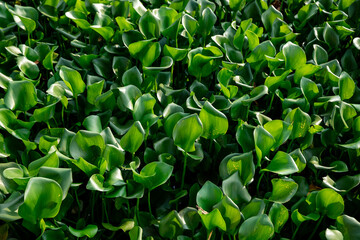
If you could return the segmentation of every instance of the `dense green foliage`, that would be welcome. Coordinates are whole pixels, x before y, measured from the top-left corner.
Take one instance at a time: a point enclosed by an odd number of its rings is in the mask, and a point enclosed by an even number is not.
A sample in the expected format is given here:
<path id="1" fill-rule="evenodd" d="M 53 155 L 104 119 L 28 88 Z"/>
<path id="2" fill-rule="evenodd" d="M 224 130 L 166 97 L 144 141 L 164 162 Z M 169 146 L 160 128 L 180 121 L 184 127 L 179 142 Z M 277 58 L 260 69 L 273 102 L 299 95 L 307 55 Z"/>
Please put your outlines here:
<path id="1" fill-rule="evenodd" d="M 360 33 L 360 0 L 172 0 L 24 0 L 0 2 L 0 239 L 133 239 L 288 239 L 360 239 L 360 91 L 359 87 Z"/>

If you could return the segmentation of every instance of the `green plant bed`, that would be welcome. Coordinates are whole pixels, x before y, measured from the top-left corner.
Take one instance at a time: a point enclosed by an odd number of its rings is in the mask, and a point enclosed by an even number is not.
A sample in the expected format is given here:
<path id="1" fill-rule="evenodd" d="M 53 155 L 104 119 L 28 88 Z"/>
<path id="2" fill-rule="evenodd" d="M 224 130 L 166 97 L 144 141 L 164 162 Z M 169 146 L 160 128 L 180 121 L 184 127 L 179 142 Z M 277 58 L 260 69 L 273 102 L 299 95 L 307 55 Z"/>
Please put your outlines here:
<path id="1" fill-rule="evenodd" d="M 0 239 L 175 239 L 179 240 L 194 239 L 298 239 L 353 240 L 360 239 L 360 91 L 359 87 L 360 33 L 360 0 L 281 1 L 251 0 L 146 0 L 23 0 L 0 2 Z"/>

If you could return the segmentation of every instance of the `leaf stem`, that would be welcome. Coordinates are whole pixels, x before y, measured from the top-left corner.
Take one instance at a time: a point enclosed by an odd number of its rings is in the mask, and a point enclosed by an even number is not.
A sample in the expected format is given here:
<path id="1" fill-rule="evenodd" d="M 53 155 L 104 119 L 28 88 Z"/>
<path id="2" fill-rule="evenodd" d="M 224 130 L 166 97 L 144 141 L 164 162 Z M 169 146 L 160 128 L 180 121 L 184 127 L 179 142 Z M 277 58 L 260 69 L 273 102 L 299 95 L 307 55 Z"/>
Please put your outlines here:
<path id="1" fill-rule="evenodd" d="M 136 221 L 139 226 L 139 218 L 140 220 L 139 215 L 139 204 L 140 200 L 141 199 L 137 198 L 136 209 L 136 218 L 137 220 Z"/>
<path id="2" fill-rule="evenodd" d="M 260 176 L 257 184 L 257 189 L 256 187 L 257 191 L 257 194 L 260 195 L 259 192 L 260 184 L 263 177 L 265 173 L 266 172 L 262 172 Z"/>
<path id="3" fill-rule="evenodd" d="M 181 188 L 179 189 L 183 190 L 184 184 L 185 175 L 186 171 L 187 159 L 187 153 L 185 152 L 184 162 L 182 175 L 181 184 Z"/>
<path id="4" fill-rule="evenodd" d="M 301 224 L 299 224 L 296 228 L 292 236 L 291 240 L 294 240 L 297 233 L 299 229 Z"/>
<path id="5" fill-rule="evenodd" d="M 151 194 L 151 190 L 149 188 L 148 193 L 148 206 L 150 215 L 153 216 L 152 214 L 151 205 L 151 199 L 150 198 Z"/>
<path id="6" fill-rule="evenodd" d="M 325 215 L 321 215 L 321 216 L 314 229 L 308 240 L 311 240 L 317 231 L 317 230 L 321 223 Z"/>

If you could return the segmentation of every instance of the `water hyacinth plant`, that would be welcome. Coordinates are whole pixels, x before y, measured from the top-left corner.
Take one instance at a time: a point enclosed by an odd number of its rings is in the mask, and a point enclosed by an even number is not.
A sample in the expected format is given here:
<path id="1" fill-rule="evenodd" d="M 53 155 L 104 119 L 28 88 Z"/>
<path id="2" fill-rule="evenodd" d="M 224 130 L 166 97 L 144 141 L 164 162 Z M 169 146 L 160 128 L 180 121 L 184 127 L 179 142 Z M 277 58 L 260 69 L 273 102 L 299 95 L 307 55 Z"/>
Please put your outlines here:
<path id="1" fill-rule="evenodd" d="M 360 240 L 360 91 L 359 87 L 360 33 L 360 0 L 142 0 L 2 0 L 0 7 L 0 239 L 178 239 L 239 239 L 243 240 L 290 239 Z"/>

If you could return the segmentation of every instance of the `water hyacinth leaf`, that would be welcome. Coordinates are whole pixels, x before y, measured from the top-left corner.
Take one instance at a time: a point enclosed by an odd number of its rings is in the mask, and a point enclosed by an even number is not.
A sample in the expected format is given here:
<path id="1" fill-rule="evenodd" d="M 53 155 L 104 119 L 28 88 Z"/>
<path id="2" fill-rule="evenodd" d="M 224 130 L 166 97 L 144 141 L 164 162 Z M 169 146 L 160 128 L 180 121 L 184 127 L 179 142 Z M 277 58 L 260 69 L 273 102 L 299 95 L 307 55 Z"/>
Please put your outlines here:
<path id="1" fill-rule="evenodd" d="M 339 94 L 342 100 L 346 100 L 351 98 L 354 94 L 355 90 L 355 83 L 348 73 L 344 72 L 342 72 L 340 76 L 339 83 Z"/>
<path id="2" fill-rule="evenodd" d="M 49 105 L 42 108 L 35 109 L 34 114 L 33 112 L 33 116 L 35 120 L 35 121 L 40 122 L 47 122 L 52 118 L 54 117 L 55 111 L 56 103 Z"/>
<path id="3" fill-rule="evenodd" d="M 216 47 L 212 46 L 208 47 L 204 48 L 200 47 L 190 50 L 188 54 L 188 69 L 190 74 L 198 78 L 202 77 L 206 77 L 210 75 L 215 69 L 214 69 L 216 65 L 214 60 L 223 57 L 223 52 L 222 54 L 221 50 Z M 198 70 L 201 69 L 201 71 Z"/>
<path id="4" fill-rule="evenodd" d="M 196 201 L 197 205 L 201 207 L 204 211 L 210 212 L 215 204 L 216 204 L 222 200 L 223 194 L 220 188 L 214 184 L 210 181 L 207 181 L 202 187 L 199 191 L 196 196 Z"/>
<path id="5" fill-rule="evenodd" d="M 271 120 L 273 121 L 268 122 L 264 125 L 264 129 L 268 131 L 274 138 L 276 143 L 275 144 L 272 149 L 273 150 L 274 150 L 285 142 L 289 137 L 292 131 L 292 127 L 289 123 L 279 120 Z"/>
<path id="6" fill-rule="evenodd" d="M 72 183 L 72 172 L 71 168 L 59 168 L 43 166 L 39 169 L 38 176 L 42 177 L 55 180 L 57 182 L 58 182 L 62 189 L 63 194 L 62 195 L 62 199 L 63 201 L 66 197 Z"/>
<path id="7" fill-rule="evenodd" d="M 356 48 L 359 50 L 360 50 L 360 38 L 358 37 L 357 37 L 353 39 L 353 44 L 355 47 Z"/>
<path id="8" fill-rule="evenodd" d="M 173 166 L 170 165 L 163 162 L 152 162 L 148 164 L 139 172 L 141 173 L 137 173 L 135 169 L 132 166 L 133 176 L 135 181 L 144 185 L 144 187 L 149 189 L 150 191 L 163 184 L 169 179 L 171 175 L 173 170 Z"/>
<path id="9" fill-rule="evenodd" d="M 191 152 L 195 151 L 195 143 L 196 139 L 200 137 L 202 133 L 203 129 L 203 126 L 197 114 L 191 114 L 180 119 L 175 125 L 173 129 L 172 135 L 174 140 L 174 144 L 182 149 L 186 152 Z"/>
<path id="10" fill-rule="evenodd" d="M 328 54 L 325 49 L 320 46 L 321 45 L 314 44 L 313 46 L 314 50 L 312 55 L 313 57 L 314 62 L 318 65 L 328 62 Z"/>
<path id="11" fill-rule="evenodd" d="M 32 177 L 29 181 L 25 190 L 24 197 L 24 202 L 19 208 L 19 215 L 26 220 L 34 224 L 44 218 L 53 218 L 58 214 L 62 200 L 62 190 L 60 185 L 54 180 L 41 177 Z"/>
<path id="12" fill-rule="evenodd" d="M 266 30 L 269 31 L 271 28 L 274 21 L 278 18 L 282 20 L 283 18 L 283 17 L 282 13 L 275 8 L 274 7 L 272 4 L 266 11 L 262 13 L 261 18 L 262 21 L 264 25 Z"/>
<path id="13" fill-rule="evenodd" d="M 327 240 L 342 240 L 343 238 L 343 236 L 341 232 L 337 230 L 332 230 L 328 228 L 325 231 L 325 236 Z"/>
<path id="14" fill-rule="evenodd" d="M 213 229 L 218 228 L 224 231 L 226 231 L 226 223 L 219 210 L 217 208 L 208 213 L 202 213 L 199 209 L 199 214 L 204 225 L 208 232 L 211 232 Z"/>
<path id="15" fill-rule="evenodd" d="M 108 223 L 102 223 L 102 226 L 106 229 L 115 232 L 119 230 L 123 230 L 125 232 L 129 231 L 134 228 L 135 224 L 134 220 L 130 219 L 124 219 L 120 222 L 122 223 L 118 226 L 113 226 L 112 224 Z"/>
<path id="16" fill-rule="evenodd" d="M 330 219 L 335 219 L 343 213 L 344 209 L 344 201 L 341 195 L 337 193 L 333 190 L 328 188 L 325 188 L 318 192 L 317 196 L 316 197 L 316 209 L 321 213 L 327 215 Z"/>
<path id="17" fill-rule="evenodd" d="M 265 168 L 261 170 L 264 171 L 268 171 L 279 174 L 280 175 L 289 175 L 297 172 L 298 168 L 295 162 L 292 157 L 288 154 L 284 152 L 280 151 L 278 151 L 274 157 L 270 162 L 270 164 Z"/>
<path id="18" fill-rule="evenodd" d="M 103 176 L 99 174 L 93 174 L 90 178 L 86 186 L 86 189 L 93 191 L 106 192 L 110 191 L 114 188 L 113 187 L 108 185 L 105 181 L 104 176 Z"/>
<path id="19" fill-rule="evenodd" d="M 149 40 L 145 40 L 132 43 L 128 46 L 131 56 L 135 58 L 140 60 L 143 66 L 147 67 L 151 66 L 156 59 L 160 56 L 161 51 L 161 47 L 159 42 L 152 42 L 153 40 L 151 39 Z"/>
<path id="20" fill-rule="evenodd" d="M 69 230 L 72 235 L 79 238 L 86 236 L 90 238 L 93 238 L 96 234 L 98 231 L 98 227 L 96 225 L 92 225 L 90 224 L 81 229 L 76 229 L 70 226 L 69 225 Z"/>
<path id="21" fill-rule="evenodd" d="M 289 42 L 284 45 L 282 50 L 285 60 L 285 65 L 286 69 L 296 70 L 297 69 L 306 64 L 306 56 L 304 50 L 299 46 L 291 42 Z"/>
<path id="22" fill-rule="evenodd" d="M 241 181 L 240 177 L 238 172 L 234 172 L 233 174 L 222 182 L 222 188 L 224 192 L 224 194 L 230 198 L 233 202 L 239 206 L 241 206 L 239 205 L 244 202 L 248 202 L 252 199 L 246 188 Z"/>
<path id="23" fill-rule="evenodd" d="M 280 233 L 281 230 L 287 221 L 289 217 L 289 213 L 288 210 L 283 204 L 274 202 L 271 207 L 269 213 L 269 217 L 271 221 L 274 225 L 274 230 L 276 233 Z"/>
<path id="24" fill-rule="evenodd" d="M 246 1 L 247 0 L 229 0 L 229 5 L 231 9 L 235 11 L 239 11 L 243 9 L 245 7 Z"/>
<path id="25" fill-rule="evenodd" d="M 23 194 L 19 193 L 21 192 L 15 191 L 17 192 L 13 192 L 4 202 L 0 204 L 0 217 L 3 221 L 12 222 L 10 221 L 15 221 L 21 218 L 18 213 L 18 208 L 23 202 Z"/>
<path id="26" fill-rule="evenodd" d="M 234 234 L 241 219 L 241 216 L 240 211 L 238 207 L 229 197 L 225 195 L 221 201 L 214 206 L 215 209 L 219 209 L 220 212 L 226 224 L 226 229 L 230 234 Z"/>
<path id="27" fill-rule="evenodd" d="M 148 10 L 142 15 L 139 21 L 139 28 L 142 34 L 148 39 L 154 38 L 158 38 L 160 34 L 160 27 L 159 20 L 153 15 L 151 11 Z"/>
<path id="28" fill-rule="evenodd" d="M 122 83 L 125 85 L 123 86 L 131 85 L 135 85 L 136 87 L 140 87 L 143 81 L 142 76 L 139 70 L 136 66 L 133 67 L 129 69 L 130 70 L 125 71 L 122 77 Z"/>
<path id="29" fill-rule="evenodd" d="M 112 28 L 108 26 L 93 25 L 89 27 L 99 34 L 107 41 L 111 40 L 112 36 L 113 38 L 114 32 L 113 28 Z"/>
<path id="30" fill-rule="evenodd" d="M 86 87 L 85 83 L 83 81 L 81 76 L 79 72 L 66 66 L 62 66 L 60 69 L 60 70 L 59 74 L 61 78 L 65 83 L 67 87 L 71 90 L 74 95 L 75 96 L 76 96 L 81 93 L 83 93 Z"/>
<path id="31" fill-rule="evenodd" d="M 269 239 L 273 236 L 274 232 L 274 225 L 266 214 L 262 214 L 260 215 L 254 216 L 245 220 L 241 225 L 238 232 L 239 236 L 239 239 L 254 240 L 265 240 Z"/>
<path id="32" fill-rule="evenodd" d="M 254 136 L 255 147 L 256 153 L 258 160 L 258 166 L 259 164 L 261 159 L 262 159 L 270 153 L 270 151 L 276 142 L 276 141 L 272 135 L 263 127 L 261 126 L 257 126 L 255 129 L 253 134 Z"/>
<path id="33" fill-rule="evenodd" d="M 71 155 L 74 159 L 78 159 L 82 158 L 90 162 L 90 163 L 94 163 L 97 158 L 97 157 L 101 156 L 102 153 L 105 147 L 105 143 L 103 137 L 98 133 L 82 130 L 81 130 L 71 139 L 69 150 Z"/>
<path id="34" fill-rule="evenodd" d="M 300 108 L 296 108 L 287 114 L 284 121 L 289 123 L 293 125 L 293 129 L 289 139 L 293 139 L 297 138 L 304 137 L 309 128 L 311 123 L 311 119 L 309 115 L 305 112 L 303 112 Z"/>
<path id="35" fill-rule="evenodd" d="M 332 180 L 329 176 L 323 177 L 323 184 L 328 187 L 338 192 L 347 192 L 349 191 L 360 184 L 360 174 L 356 174 L 358 175 L 350 176 L 344 176 L 338 180 L 336 181 Z"/>
<path id="36" fill-rule="evenodd" d="M 323 32 L 323 38 L 324 40 L 328 45 L 331 48 L 337 49 L 339 44 L 340 44 L 339 36 L 337 32 L 328 24 L 330 23 L 325 23 L 325 26 Z"/>
<path id="37" fill-rule="evenodd" d="M 36 89 L 33 83 L 29 81 L 25 80 L 20 80 L 22 81 L 13 81 L 9 82 L 7 93 L 5 95 L 4 99 L 6 107 L 12 110 L 28 111 L 30 109 L 36 105 L 37 103 Z"/>
<path id="38" fill-rule="evenodd" d="M 37 64 L 23 56 L 19 56 L 17 59 L 17 64 L 20 70 L 27 76 L 32 79 L 33 79 L 37 78 L 40 72 L 39 68 L 37 65 Z"/>
<path id="39" fill-rule="evenodd" d="M 176 48 L 169 46 L 166 43 L 163 50 L 164 55 L 167 56 L 171 57 L 174 61 L 179 61 L 183 60 L 186 56 L 189 50 L 188 49 L 184 49 Z"/>
<path id="40" fill-rule="evenodd" d="M 253 161 L 253 155 L 250 151 L 246 153 L 233 155 L 229 155 L 222 160 L 219 167 L 220 175 L 222 179 L 226 179 L 227 178 L 235 172 L 238 172 L 240 176 L 241 182 L 245 185 L 249 184 L 253 179 L 255 172 L 255 165 Z"/>
<path id="41" fill-rule="evenodd" d="M 212 106 L 208 101 L 206 101 L 201 111 L 200 112 L 199 116 L 203 126 L 202 138 L 203 137 L 207 139 L 215 139 L 221 135 L 227 134 L 226 133 L 228 129 L 228 121 L 225 115 Z"/>
<path id="42" fill-rule="evenodd" d="M 266 56 L 273 57 L 276 55 L 276 50 L 272 42 L 268 40 L 261 43 L 252 51 L 250 55 L 246 60 L 250 63 L 254 63 L 262 61 L 266 59 L 265 55 Z"/>
<path id="43" fill-rule="evenodd" d="M 167 215 L 161 219 L 159 225 L 159 234 L 164 238 L 172 239 L 179 235 L 183 232 L 183 222 L 179 215 L 179 213 L 174 210 L 170 212 Z"/>
<path id="44" fill-rule="evenodd" d="M 36 28 L 36 23 L 38 19 L 38 13 L 35 8 L 28 6 L 15 5 L 15 8 L 13 9 L 8 8 L 8 5 L 7 7 L 9 11 L 13 16 L 15 23 L 22 29 L 28 32 L 29 34 L 33 32 Z"/>
<path id="45" fill-rule="evenodd" d="M 300 81 L 300 84 L 301 90 L 306 99 L 310 102 L 316 97 L 319 95 L 319 90 L 316 84 L 316 83 L 309 79 L 304 77 L 302 77 Z"/>
<path id="46" fill-rule="evenodd" d="M 57 152 L 54 152 L 36 160 L 30 163 L 28 167 L 29 173 L 30 176 L 34 176 L 37 175 L 41 167 L 45 166 L 48 167 L 52 167 L 56 168 L 59 167 L 59 159 L 56 153 Z"/>
<path id="47" fill-rule="evenodd" d="M 344 237 L 344 239 L 356 239 L 360 237 L 360 232 L 359 228 L 360 226 L 360 222 L 356 219 L 347 215 L 342 215 L 336 218 L 336 226 L 338 230 L 340 230 Z"/>
<path id="48" fill-rule="evenodd" d="M 145 137 L 145 132 L 140 122 L 138 121 L 136 121 L 122 138 L 121 137 L 120 144 L 123 149 L 132 153 L 135 153 L 139 148 L 143 142 Z"/>
<path id="49" fill-rule="evenodd" d="M 199 28 L 198 30 L 204 38 L 209 35 L 217 19 L 217 17 L 211 8 L 207 7 L 202 11 L 201 16 L 199 23 Z"/>
<path id="50" fill-rule="evenodd" d="M 263 214 L 265 209 L 265 203 L 263 199 L 253 198 L 250 203 L 247 204 L 241 211 L 244 217 L 244 219 L 247 219 L 251 217 Z"/>
<path id="51" fill-rule="evenodd" d="M 311 214 L 305 215 L 301 214 L 298 209 L 296 209 L 292 212 L 291 217 L 292 220 L 298 227 L 302 222 L 311 220 L 313 221 L 317 221 L 320 217 L 319 213 L 315 212 L 309 213 Z"/>
<path id="52" fill-rule="evenodd" d="M 272 179 L 271 181 L 273 188 L 271 195 L 269 199 L 271 201 L 279 203 L 285 203 L 291 200 L 292 197 L 294 196 L 298 189 L 298 185 L 293 179 L 289 178 L 280 179 L 276 178 L 278 179 Z"/>

